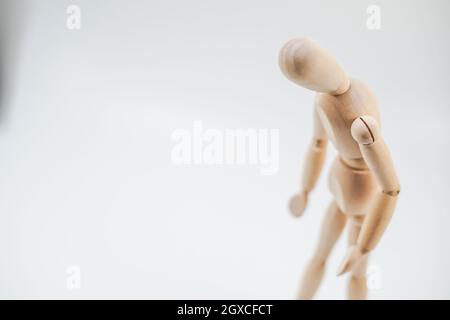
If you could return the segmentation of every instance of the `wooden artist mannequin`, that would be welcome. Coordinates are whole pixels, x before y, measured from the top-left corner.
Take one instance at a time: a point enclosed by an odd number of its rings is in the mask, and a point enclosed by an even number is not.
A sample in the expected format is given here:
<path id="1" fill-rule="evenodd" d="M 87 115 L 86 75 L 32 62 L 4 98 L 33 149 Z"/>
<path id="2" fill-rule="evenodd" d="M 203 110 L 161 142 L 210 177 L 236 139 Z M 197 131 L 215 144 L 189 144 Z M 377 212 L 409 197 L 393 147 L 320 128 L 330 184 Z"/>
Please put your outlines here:
<path id="1" fill-rule="evenodd" d="M 338 271 L 338 275 L 350 272 L 351 276 L 348 288 L 348 299 L 367 299 L 366 269 L 369 252 L 375 248 L 386 228 L 394 211 L 400 189 L 398 178 L 388 149 L 380 133 L 380 121 L 376 99 L 368 87 L 360 81 L 349 78 L 331 55 L 311 40 L 302 38 L 292 40 L 285 44 L 279 54 L 279 65 L 285 76 L 298 85 L 316 91 L 314 114 L 314 135 L 305 160 L 300 190 L 290 201 L 290 210 L 294 216 L 301 216 L 306 208 L 309 194 L 316 184 L 324 162 L 328 139 L 332 142 L 338 152 L 329 176 L 329 188 L 334 197 L 328 208 L 321 230 L 319 242 L 304 274 L 298 298 L 303 299 L 312 299 L 322 280 L 327 258 L 346 225 L 349 224 L 349 249 Z"/>

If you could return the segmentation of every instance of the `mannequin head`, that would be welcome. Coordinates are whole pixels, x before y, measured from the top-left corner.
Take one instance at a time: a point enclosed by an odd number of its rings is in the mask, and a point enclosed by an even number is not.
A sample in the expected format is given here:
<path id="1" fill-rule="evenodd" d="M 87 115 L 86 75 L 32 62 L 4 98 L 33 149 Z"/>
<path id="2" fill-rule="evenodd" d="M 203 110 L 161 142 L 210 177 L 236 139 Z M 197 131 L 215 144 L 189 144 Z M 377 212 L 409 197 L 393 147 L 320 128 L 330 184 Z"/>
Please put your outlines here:
<path id="1" fill-rule="evenodd" d="M 343 70 L 332 56 L 327 51 L 311 40 L 306 38 L 297 38 L 286 43 L 281 50 L 279 56 L 279 66 L 286 77 L 295 83 L 301 86 L 318 92 L 322 92 L 336 95 L 341 94 L 347 91 L 350 85 L 349 79 Z"/>

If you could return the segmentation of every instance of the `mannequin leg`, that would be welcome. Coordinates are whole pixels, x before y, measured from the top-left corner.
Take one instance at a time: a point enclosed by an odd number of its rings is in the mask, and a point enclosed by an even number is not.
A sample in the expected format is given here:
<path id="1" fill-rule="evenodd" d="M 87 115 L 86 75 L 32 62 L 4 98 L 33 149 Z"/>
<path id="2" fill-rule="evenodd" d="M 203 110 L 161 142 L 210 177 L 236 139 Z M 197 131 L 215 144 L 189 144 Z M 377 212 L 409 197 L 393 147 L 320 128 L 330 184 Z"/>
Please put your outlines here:
<path id="1" fill-rule="evenodd" d="M 355 269 L 351 271 L 348 287 L 347 295 L 348 299 L 353 300 L 363 300 L 367 299 L 367 285 L 366 272 L 368 261 L 368 257 L 367 255 Z M 355 245 L 360 231 L 363 219 L 358 220 L 354 218 L 350 219 L 349 234 L 349 246 Z"/>
<path id="2" fill-rule="evenodd" d="M 312 299 L 320 284 L 324 273 L 326 261 L 332 249 L 342 232 L 346 222 L 346 217 L 338 207 L 334 201 L 328 207 L 325 218 L 322 224 L 319 241 L 318 245 L 312 258 L 308 264 L 303 277 L 298 298 L 301 299 Z"/>

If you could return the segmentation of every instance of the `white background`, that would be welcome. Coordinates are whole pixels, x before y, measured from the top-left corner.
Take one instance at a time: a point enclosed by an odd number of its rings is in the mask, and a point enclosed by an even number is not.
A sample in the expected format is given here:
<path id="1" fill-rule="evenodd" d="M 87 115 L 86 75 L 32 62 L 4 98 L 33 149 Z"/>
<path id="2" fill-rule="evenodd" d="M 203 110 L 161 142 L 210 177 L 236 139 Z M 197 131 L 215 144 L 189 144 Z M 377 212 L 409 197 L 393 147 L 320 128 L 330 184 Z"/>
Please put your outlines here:
<path id="1" fill-rule="evenodd" d="M 349 74 L 369 84 L 378 96 L 382 118 L 383 134 L 391 149 L 403 185 L 398 207 L 391 224 L 370 262 L 381 270 L 381 289 L 369 292 L 372 299 L 450 298 L 450 251 L 449 108 L 448 89 L 450 77 L 449 1 L 228 1 L 20 0 L 0 0 L 1 50 L 4 88 L 0 122 L 0 298 L 162 298 L 289 299 L 295 296 L 302 271 L 314 247 L 325 208 L 331 198 L 326 185 L 327 168 L 312 196 L 309 208 L 300 221 L 289 217 L 286 201 L 298 187 L 302 159 L 310 139 L 313 93 L 296 86 L 283 77 L 277 65 L 278 50 L 291 37 L 309 36 L 331 51 Z M 201 120 L 206 128 L 280 129 L 280 169 L 277 175 L 262 176 L 257 166 L 174 166 L 170 159 L 173 130 L 192 127 L 194 120 Z M 341 239 L 332 255 L 318 298 L 344 299 L 346 280 L 334 275 L 345 252 L 346 240 Z M 81 7 L 82 29 L 74 32 L 66 28 L 66 7 L 72 3 Z M 368 30 L 366 8 L 373 3 L 381 7 L 381 30 Z M 74 265 L 81 269 L 81 289 L 68 291 L 66 267 Z M 336 153 L 330 148 L 327 165 Z"/>

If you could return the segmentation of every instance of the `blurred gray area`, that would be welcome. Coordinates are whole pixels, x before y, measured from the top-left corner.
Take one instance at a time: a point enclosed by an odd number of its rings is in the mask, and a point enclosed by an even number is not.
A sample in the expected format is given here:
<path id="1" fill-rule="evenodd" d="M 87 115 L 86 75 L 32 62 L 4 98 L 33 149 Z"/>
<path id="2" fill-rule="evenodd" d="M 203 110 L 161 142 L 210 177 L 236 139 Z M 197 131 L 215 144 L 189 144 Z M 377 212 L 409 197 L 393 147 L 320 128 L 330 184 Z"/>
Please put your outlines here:
<path id="1" fill-rule="evenodd" d="M 14 84 L 16 79 L 17 68 L 20 55 L 20 46 L 21 40 L 26 29 L 27 21 L 27 12 L 29 7 L 30 1 L 18 0 L 1 0 L 0 3 L 0 130 L 6 116 L 6 109 L 9 103 L 9 99 L 14 95 L 13 91 L 15 88 Z"/>

